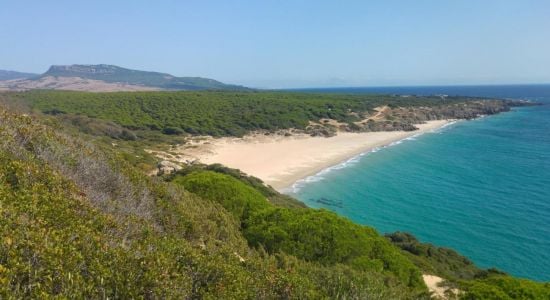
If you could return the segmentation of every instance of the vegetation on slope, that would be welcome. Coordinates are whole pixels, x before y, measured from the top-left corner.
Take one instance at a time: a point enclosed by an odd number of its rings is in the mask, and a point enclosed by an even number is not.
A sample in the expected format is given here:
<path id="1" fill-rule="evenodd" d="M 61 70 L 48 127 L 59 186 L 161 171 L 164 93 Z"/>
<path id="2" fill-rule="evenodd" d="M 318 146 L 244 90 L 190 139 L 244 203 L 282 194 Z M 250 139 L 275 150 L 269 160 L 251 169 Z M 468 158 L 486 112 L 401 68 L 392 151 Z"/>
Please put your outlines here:
<path id="1" fill-rule="evenodd" d="M 482 101 L 478 98 L 458 97 L 404 97 L 388 95 L 350 95 L 277 92 L 164 92 L 99 93 L 51 91 L 33 91 L 20 93 L 0 93 L 0 103 L 24 109 L 31 113 L 47 114 L 60 123 L 55 125 L 65 130 L 72 129 L 76 132 L 93 136 L 95 140 L 111 147 L 117 147 L 132 164 L 149 173 L 156 169 L 157 162 L 153 155 L 146 153 L 144 149 L 165 150 L 173 145 L 187 144 L 190 136 L 204 135 L 221 136 L 240 136 L 252 132 L 274 133 L 288 135 L 296 133 L 305 133 L 313 135 L 329 136 L 338 131 L 367 131 L 414 130 L 416 124 L 429 120 L 445 118 L 472 118 L 482 114 L 490 114 L 508 110 L 511 103 L 498 100 Z"/>
<path id="2" fill-rule="evenodd" d="M 269 253 L 286 253 L 311 262 L 318 262 L 326 266 L 337 264 L 344 264 L 362 272 L 384 274 L 386 283 L 396 280 L 414 289 L 420 289 L 423 285 L 420 281 L 419 270 L 426 274 L 433 274 L 445 278 L 450 286 L 459 288 L 462 292 L 459 297 L 466 299 L 547 299 L 550 295 L 550 283 L 539 283 L 524 279 L 514 278 L 495 269 L 483 270 L 478 268 L 466 258 L 452 250 L 421 243 L 409 234 L 397 233 L 387 235 L 387 241 L 379 236 L 374 229 L 356 224 L 325 210 L 282 208 L 262 201 L 263 196 L 230 174 L 195 169 L 190 172 L 185 170 L 168 179 L 184 186 L 190 191 L 221 204 L 241 219 L 241 230 L 250 245 L 257 248 L 264 249 Z M 402 250 L 400 254 L 388 241 Z M 235 202 L 241 203 L 237 207 L 233 206 Z"/>
<path id="3" fill-rule="evenodd" d="M 309 209 L 265 186 L 257 179 L 221 166 L 193 166 L 165 179 L 147 177 L 129 163 L 125 150 L 90 141 L 52 120 L 12 113 L 0 110 L 0 298 L 213 298 L 236 299 L 269 298 L 330 299 L 338 298 L 355 299 L 375 298 L 390 299 L 428 297 L 419 276 L 421 271 L 431 271 L 450 280 L 465 292 L 462 296 L 468 299 L 502 298 L 521 299 L 548 299 L 550 285 L 511 277 L 494 271 L 478 271 L 456 253 L 420 244 L 410 236 L 386 239 L 368 227 L 358 225 L 327 211 Z"/>
<path id="4" fill-rule="evenodd" d="M 311 122 L 330 119 L 343 123 L 344 129 L 350 131 L 405 130 L 415 130 L 413 125 L 428 120 L 447 118 L 471 118 L 484 114 L 491 114 L 510 109 L 506 102 L 496 100 L 482 101 L 476 98 L 454 97 L 405 97 L 386 95 L 350 95 L 268 92 L 138 92 L 102 93 L 48 91 L 35 91 L 23 93 L 4 95 L 12 101 L 25 101 L 36 110 L 52 115 L 76 115 L 113 122 L 129 130 L 151 130 L 171 134 L 181 134 L 223 136 L 241 136 L 251 131 L 265 130 L 270 131 L 293 128 L 303 130 L 310 129 L 314 134 L 316 129 Z M 375 113 L 375 108 L 383 106 L 395 109 L 395 114 L 387 116 L 382 120 L 359 123 Z M 317 124 L 327 132 L 322 134 L 330 134 L 330 124 Z"/>
<path id="5" fill-rule="evenodd" d="M 240 171 L 241 170 L 226 167 L 220 164 L 213 164 L 209 165 L 197 163 L 193 163 L 178 171 L 177 173 L 166 176 L 167 180 L 171 181 L 174 177 L 178 176 L 180 181 L 182 177 L 191 173 L 205 170 L 228 175 L 240 181 L 246 185 L 251 187 L 258 192 L 262 194 L 264 198 L 268 199 L 268 201 L 277 206 L 291 208 L 304 208 L 308 207 L 304 203 L 286 195 L 280 193 L 270 186 L 265 185 L 261 179 L 248 175 Z"/>
<path id="6" fill-rule="evenodd" d="M 146 177 L 119 158 L 117 153 L 106 152 L 87 142 L 53 130 L 35 119 L 2 111 L 0 119 L 0 235 L 2 239 L 0 246 L 0 294 L 2 298 L 37 298 L 52 297 L 75 298 L 219 298 L 229 299 L 282 298 L 317 299 L 324 298 L 407 298 L 417 292 L 398 282 L 389 284 L 377 273 L 358 270 L 344 264 L 325 265 L 300 259 L 285 253 L 270 254 L 260 249 L 250 248 L 242 233 L 240 220 L 216 202 L 188 193 L 177 185 Z"/>
<path id="7" fill-rule="evenodd" d="M 277 207 L 269 203 L 261 193 L 231 176 L 210 171 L 199 171 L 183 176 L 176 176 L 172 181 L 184 186 L 188 190 L 204 198 L 218 202 L 235 216 L 240 221 L 244 236 L 250 245 L 256 247 L 262 247 L 269 253 L 283 253 L 290 254 L 307 261 L 318 262 L 324 265 L 333 265 L 339 263 L 349 265 L 358 270 L 391 274 L 396 277 L 396 282 L 404 283 L 410 287 L 420 289 L 424 288 L 419 271 L 395 248 L 372 228 L 361 226 L 325 210 L 301 209 L 292 209 Z"/>
<path id="8" fill-rule="evenodd" d="M 400 232 L 385 235 L 394 245 L 398 246 L 411 261 L 421 269 L 423 273 L 436 275 L 446 279 L 448 284 L 452 287 L 456 287 L 463 291 L 462 298 L 467 299 L 550 299 L 550 283 L 540 283 L 529 280 L 516 278 L 512 277 L 501 271 L 494 269 L 481 269 L 474 265 L 470 260 L 451 249 L 439 247 L 426 243 L 419 242 L 412 234 Z"/>
<path id="9" fill-rule="evenodd" d="M 391 242 L 402 250 L 424 273 L 436 275 L 449 279 L 472 279 L 486 271 L 480 269 L 476 266 L 467 258 L 461 255 L 452 249 L 439 247 L 429 244 L 419 242 L 412 234 L 401 232 L 390 233 L 385 235 Z M 499 272 L 493 269 L 493 272 L 497 273 Z"/>
<path id="10" fill-rule="evenodd" d="M 546 299 L 550 294 L 550 283 L 539 283 L 528 280 L 514 278 L 495 269 L 481 270 L 470 261 L 453 250 L 420 243 L 411 234 L 397 233 L 387 235 L 387 241 L 379 236 L 374 229 L 358 225 L 325 210 L 301 209 L 292 209 L 274 206 L 262 200 L 265 196 L 239 180 L 240 174 L 218 173 L 202 169 L 191 168 L 191 171 L 183 170 L 167 179 L 184 186 L 190 191 L 221 204 L 240 219 L 242 232 L 250 245 L 273 254 L 282 253 L 289 254 L 311 262 L 318 262 L 326 266 L 342 263 L 362 272 L 385 274 L 387 282 L 397 281 L 405 284 L 414 289 L 421 289 L 420 272 L 437 275 L 447 279 L 449 286 L 458 287 L 462 292 L 461 297 L 467 299 Z M 402 250 L 400 254 L 388 241 Z"/>
<path id="11" fill-rule="evenodd" d="M 467 292 L 463 297 L 463 299 L 493 299 L 497 300 L 524 299 L 550 299 L 550 283 L 540 283 L 524 279 L 520 279 L 505 275 L 486 275 L 488 276 L 468 281 L 460 281 L 459 286 Z"/>

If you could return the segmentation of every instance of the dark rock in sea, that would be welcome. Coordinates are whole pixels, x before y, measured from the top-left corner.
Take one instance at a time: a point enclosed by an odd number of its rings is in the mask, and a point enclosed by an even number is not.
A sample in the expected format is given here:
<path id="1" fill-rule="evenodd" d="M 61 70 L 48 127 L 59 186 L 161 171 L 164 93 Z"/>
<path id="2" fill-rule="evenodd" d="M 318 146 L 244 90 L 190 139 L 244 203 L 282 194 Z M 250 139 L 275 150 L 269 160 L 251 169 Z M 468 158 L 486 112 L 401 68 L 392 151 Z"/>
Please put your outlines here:
<path id="1" fill-rule="evenodd" d="M 343 204 L 341 200 L 334 200 L 323 197 L 319 198 L 314 200 L 314 201 L 321 204 L 334 207 L 343 208 Z M 310 199 L 310 201 L 312 200 L 314 199 Z"/>

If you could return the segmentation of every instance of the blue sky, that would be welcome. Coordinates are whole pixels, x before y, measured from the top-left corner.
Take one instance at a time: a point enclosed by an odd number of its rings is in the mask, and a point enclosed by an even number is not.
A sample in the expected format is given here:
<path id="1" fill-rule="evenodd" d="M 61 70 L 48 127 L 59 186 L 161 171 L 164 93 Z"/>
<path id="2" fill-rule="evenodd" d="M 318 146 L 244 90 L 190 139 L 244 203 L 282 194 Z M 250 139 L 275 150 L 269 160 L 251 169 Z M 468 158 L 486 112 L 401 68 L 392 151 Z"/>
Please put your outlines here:
<path id="1" fill-rule="evenodd" d="M 114 64 L 130 68 L 159 71 L 181 76 L 201 76 L 256 87 L 300 87 L 524 83 L 550 83 L 550 1 L 508 0 L 414 1 L 305 1 L 207 1 L 8 1 L 0 0 L 0 68 L 43 73 L 51 64 L 96 63 Z"/>

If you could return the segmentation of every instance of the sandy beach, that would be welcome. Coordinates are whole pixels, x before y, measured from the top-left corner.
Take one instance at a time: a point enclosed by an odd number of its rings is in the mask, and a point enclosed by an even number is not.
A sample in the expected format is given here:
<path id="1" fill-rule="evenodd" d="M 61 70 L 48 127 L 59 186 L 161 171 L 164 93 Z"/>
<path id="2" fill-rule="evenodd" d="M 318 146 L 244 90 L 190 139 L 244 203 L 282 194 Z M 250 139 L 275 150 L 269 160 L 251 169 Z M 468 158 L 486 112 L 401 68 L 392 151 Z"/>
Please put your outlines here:
<path id="1" fill-rule="evenodd" d="M 450 121 L 439 120 L 417 125 L 419 129 L 415 131 L 402 131 L 358 133 L 340 132 L 336 136 L 328 138 L 322 137 L 312 137 L 305 135 L 296 135 L 289 137 L 274 135 L 254 135 L 241 138 L 227 138 L 207 139 L 171 150 L 171 152 L 181 154 L 180 160 L 197 160 L 208 164 L 219 163 L 232 168 L 237 168 L 248 174 L 257 177 L 278 190 L 283 190 L 302 178 L 313 175 L 324 169 L 342 162 L 352 157 L 377 147 L 381 147 L 402 139 L 439 128 Z"/>

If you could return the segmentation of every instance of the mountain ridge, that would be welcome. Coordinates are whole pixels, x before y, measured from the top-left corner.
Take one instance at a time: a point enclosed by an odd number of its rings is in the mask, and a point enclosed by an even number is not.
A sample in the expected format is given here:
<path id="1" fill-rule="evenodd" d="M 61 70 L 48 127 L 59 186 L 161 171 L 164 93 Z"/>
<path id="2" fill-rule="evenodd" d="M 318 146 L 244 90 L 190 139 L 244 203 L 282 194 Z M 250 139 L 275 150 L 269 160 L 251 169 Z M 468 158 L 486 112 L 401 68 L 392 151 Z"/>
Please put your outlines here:
<path id="1" fill-rule="evenodd" d="M 46 89 L 59 89 L 89 91 L 124 91 L 147 90 L 246 90 L 247 88 L 242 86 L 227 84 L 221 82 L 213 79 L 200 77 L 179 77 L 166 73 L 130 69 L 108 64 L 74 64 L 70 65 L 53 65 L 43 74 L 24 77 L 19 80 L 0 82 L 0 88 L 11 90 Z"/>
<path id="2" fill-rule="evenodd" d="M 0 70 L 0 81 L 9 80 L 21 79 L 25 79 L 33 77 L 40 75 L 39 74 L 23 72 L 8 70 Z"/>

